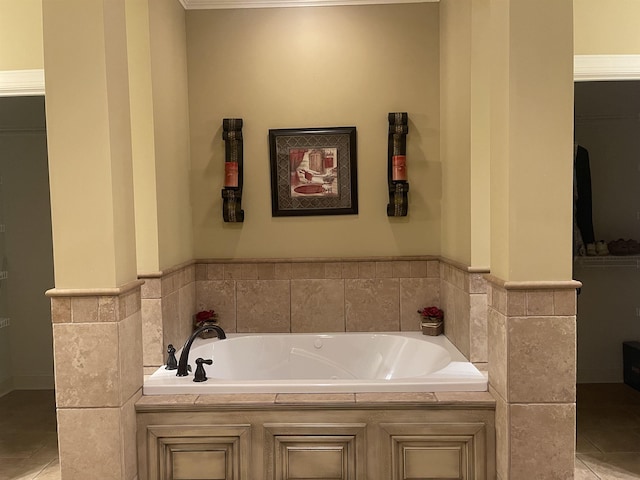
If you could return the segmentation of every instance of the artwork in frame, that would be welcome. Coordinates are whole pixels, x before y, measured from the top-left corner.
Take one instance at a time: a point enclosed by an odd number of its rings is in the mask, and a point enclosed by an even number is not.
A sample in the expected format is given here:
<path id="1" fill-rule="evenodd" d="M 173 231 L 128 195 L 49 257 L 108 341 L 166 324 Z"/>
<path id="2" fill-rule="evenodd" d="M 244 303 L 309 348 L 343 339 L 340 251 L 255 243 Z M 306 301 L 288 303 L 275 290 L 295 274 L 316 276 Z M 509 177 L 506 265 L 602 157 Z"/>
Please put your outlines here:
<path id="1" fill-rule="evenodd" d="M 323 128 L 275 129 L 269 130 L 272 202 L 272 216 L 342 215 L 358 213 L 356 127 L 327 127 Z"/>

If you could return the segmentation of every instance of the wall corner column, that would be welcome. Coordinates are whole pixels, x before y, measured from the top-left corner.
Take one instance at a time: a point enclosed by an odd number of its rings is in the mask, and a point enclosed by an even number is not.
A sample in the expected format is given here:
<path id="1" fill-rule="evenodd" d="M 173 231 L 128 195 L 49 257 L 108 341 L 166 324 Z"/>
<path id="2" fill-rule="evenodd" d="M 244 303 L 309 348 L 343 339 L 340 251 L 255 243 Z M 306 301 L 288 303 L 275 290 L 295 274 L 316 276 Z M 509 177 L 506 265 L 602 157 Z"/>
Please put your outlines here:
<path id="1" fill-rule="evenodd" d="M 85 480 L 89 478 L 132 480 L 137 479 L 135 403 L 142 393 L 141 281 L 137 281 L 131 142 L 125 1 L 94 2 L 60 0 L 43 3 L 43 22 L 48 142 L 55 280 L 55 288 L 50 291 L 53 327 L 58 438 L 61 475 L 65 480 Z"/>
<path id="2" fill-rule="evenodd" d="M 569 0 L 491 0 L 491 127 L 490 138 L 491 160 L 490 174 L 491 194 L 491 274 L 488 278 L 488 331 L 490 388 L 496 399 L 496 441 L 498 478 L 573 478 L 575 455 L 576 289 L 580 282 L 572 282 L 573 80 L 573 2 Z"/>

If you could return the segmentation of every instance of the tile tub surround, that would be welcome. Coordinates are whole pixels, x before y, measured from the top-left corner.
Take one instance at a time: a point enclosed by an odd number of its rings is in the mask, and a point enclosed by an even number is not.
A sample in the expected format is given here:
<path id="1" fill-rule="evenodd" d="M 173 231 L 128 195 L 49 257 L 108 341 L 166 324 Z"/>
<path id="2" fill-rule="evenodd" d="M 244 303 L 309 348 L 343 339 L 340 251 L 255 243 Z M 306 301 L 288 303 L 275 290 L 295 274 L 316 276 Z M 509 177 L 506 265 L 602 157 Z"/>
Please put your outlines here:
<path id="1" fill-rule="evenodd" d="M 195 265 L 196 285 L 196 311 L 214 309 L 219 315 L 219 323 L 227 332 L 294 332 L 391 331 L 419 329 L 418 309 L 426 305 L 437 304 L 440 300 L 440 275 L 438 257 L 413 257 L 409 258 L 384 258 L 301 260 L 254 260 L 238 261 L 198 260 Z"/>
<path id="2" fill-rule="evenodd" d="M 533 470 L 538 478 L 572 478 L 574 470 L 575 447 L 576 301 L 576 288 L 580 287 L 580 282 L 506 282 L 488 275 L 488 360 L 490 391 L 496 398 L 496 458 L 498 478 L 527 478 Z"/>
<path id="3" fill-rule="evenodd" d="M 135 281 L 120 288 L 73 290 L 54 289 L 46 292 L 51 299 L 53 330 L 59 453 L 62 478 L 66 480 L 84 480 L 91 478 L 133 480 L 136 476 L 135 440 L 136 430 L 134 404 L 141 396 L 143 379 L 142 354 L 141 281 Z"/>
<path id="4" fill-rule="evenodd" d="M 197 311 L 213 309 L 218 313 L 221 326 L 228 332 L 280 332 L 311 333 L 318 332 L 419 330 L 418 308 L 437 304 L 446 311 L 445 334 L 468 359 L 480 366 L 487 363 L 487 288 L 483 269 L 475 269 L 449 260 L 431 256 L 414 257 L 385 257 L 317 259 L 256 259 L 234 260 L 212 259 L 196 260 L 156 273 L 142 274 L 138 277 L 145 282 L 142 288 L 143 352 L 145 373 L 149 374 L 166 361 L 166 346 L 170 343 L 179 348 L 190 333 L 192 317 Z"/>
<path id="5" fill-rule="evenodd" d="M 472 362 L 478 364 L 485 364 L 488 360 L 487 327 L 487 282 L 484 276 L 488 273 L 488 269 L 471 267 L 446 259 L 440 259 L 440 277 L 441 281 L 440 294 L 440 304 L 445 312 L 445 334 L 456 347 Z"/>
<path id="6" fill-rule="evenodd" d="M 160 272 L 139 274 L 138 278 L 144 282 L 141 289 L 141 305 L 143 332 L 143 361 L 145 368 L 145 373 L 151 373 L 166 361 L 166 346 L 173 343 L 178 349 L 191 332 L 191 324 L 193 316 L 196 312 L 195 287 L 195 266 L 193 260 Z"/>

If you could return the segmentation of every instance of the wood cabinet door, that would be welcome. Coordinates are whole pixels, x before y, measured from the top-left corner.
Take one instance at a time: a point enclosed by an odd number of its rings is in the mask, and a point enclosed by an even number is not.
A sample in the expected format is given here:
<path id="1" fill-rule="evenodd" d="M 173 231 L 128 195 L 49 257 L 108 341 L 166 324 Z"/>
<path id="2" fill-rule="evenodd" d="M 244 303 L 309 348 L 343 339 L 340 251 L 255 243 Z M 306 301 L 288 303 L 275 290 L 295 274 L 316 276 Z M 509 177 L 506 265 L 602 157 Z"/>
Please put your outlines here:
<path id="1" fill-rule="evenodd" d="M 250 470 L 250 425 L 214 425 L 200 426 L 186 425 L 156 426 L 152 425 L 147 427 L 148 468 L 148 480 L 253 480 Z"/>
<path id="2" fill-rule="evenodd" d="M 347 424 L 295 424 L 277 423 L 279 424 L 264 424 L 264 436 L 265 480 L 366 480 L 366 455 L 365 434 L 366 424 L 361 423 Z"/>
<path id="3" fill-rule="evenodd" d="M 486 444 L 485 425 L 480 423 L 436 423 L 414 424 L 386 423 L 380 425 L 380 468 L 384 473 L 382 478 L 393 480 L 443 480 L 447 479 L 464 480 L 486 480 Z"/>

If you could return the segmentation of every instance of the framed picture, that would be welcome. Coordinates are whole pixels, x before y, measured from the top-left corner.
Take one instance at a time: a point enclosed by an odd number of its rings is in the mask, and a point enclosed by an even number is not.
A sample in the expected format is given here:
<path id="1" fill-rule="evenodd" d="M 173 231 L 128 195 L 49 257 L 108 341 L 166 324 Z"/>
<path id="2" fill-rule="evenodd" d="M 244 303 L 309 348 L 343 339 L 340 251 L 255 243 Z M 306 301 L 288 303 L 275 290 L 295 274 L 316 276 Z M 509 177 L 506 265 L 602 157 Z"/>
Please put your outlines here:
<path id="1" fill-rule="evenodd" d="M 272 216 L 340 215 L 358 213 L 356 127 L 328 127 L 326 128 L 274 129 L 269 130 L 272 201 Z"/>

